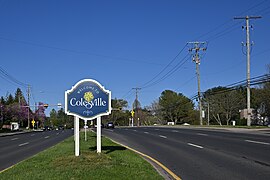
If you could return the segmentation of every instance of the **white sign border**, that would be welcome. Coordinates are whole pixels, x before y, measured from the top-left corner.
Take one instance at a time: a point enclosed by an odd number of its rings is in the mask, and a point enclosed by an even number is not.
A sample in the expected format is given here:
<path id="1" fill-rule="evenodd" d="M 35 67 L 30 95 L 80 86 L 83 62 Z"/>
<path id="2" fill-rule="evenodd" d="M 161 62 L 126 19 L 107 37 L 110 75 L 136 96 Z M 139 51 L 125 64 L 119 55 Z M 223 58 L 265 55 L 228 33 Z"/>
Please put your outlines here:
<path id="1" fill-rule="evenodd" d="M 78 82 L 69 90 L 65 91 L 65 112 L 67 115 L 71 115 L 76 116 L 84 120 L 92 120 L 97 118 L 103 116 L 111 114 L 111 109 L 112 111 L 111 104 L 111 91 L 107 90 L 97 81 L 93 79 L 83 79 Z M 87 118 L 74 113 L 68 111 L 67 106 L 68 108 L 68 94 L 75 90 L 81 83 L 85 83 L 83 82 L 89 82 L 97 84 L 101 89 L 103 91 L 109 95 L 108 102 L 108 111 L 103 113 L 98 114 L 90 118 Z"/>

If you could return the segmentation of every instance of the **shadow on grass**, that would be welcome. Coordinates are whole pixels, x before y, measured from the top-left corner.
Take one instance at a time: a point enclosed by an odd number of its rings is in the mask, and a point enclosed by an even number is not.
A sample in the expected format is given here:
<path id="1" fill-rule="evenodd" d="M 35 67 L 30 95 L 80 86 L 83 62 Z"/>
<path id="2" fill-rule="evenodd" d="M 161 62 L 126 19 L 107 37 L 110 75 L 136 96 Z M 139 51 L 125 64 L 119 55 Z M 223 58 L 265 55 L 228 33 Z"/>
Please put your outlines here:
<path id="1" fill-rule="evenodd" d="M 103 146 L 101 147 L 102 151 L 106 151 L 105 154 L 108 154 L 114 151 L 117 151 L 122 150 L 120 151 L 126 150 L 126 148 L 121 146 Z M 94 151 L 98 148 L 95 146 L 93 147 L 88 148 L 92 151 Z"/>

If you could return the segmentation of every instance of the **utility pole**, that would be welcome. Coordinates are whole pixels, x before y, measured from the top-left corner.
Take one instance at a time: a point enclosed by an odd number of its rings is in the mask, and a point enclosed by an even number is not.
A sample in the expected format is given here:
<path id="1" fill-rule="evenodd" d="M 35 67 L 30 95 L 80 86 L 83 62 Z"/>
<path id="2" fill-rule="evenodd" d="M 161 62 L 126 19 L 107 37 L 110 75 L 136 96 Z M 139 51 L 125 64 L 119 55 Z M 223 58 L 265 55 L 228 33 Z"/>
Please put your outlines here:
<path id="1" fill-rule="evenodd" d="M 251 126 L 251 118 L 250 101 L 250 37 L 249 28 L 250 28 L 249 24 L 249 20 L 252 19 L 258 19 L 262 17 L 260 16 L 248 16 L 244 17 L 236 17 L 233 19 L 245 19 L 246 21 L 246 43 L 247 59 L 247 126 Z"/>
<path id="2" fill-rule="evenodd" d="M 28 105 L 28 131 L 30 128 L 30 85 L 28 85 L 27 93 Z"/>
<path id="3" fill-rule="evenodd" d="M 202 105 L 201 98 L 200 81 L 200 75 L 199 66 L 200 64 L 199 51 L 204 50 L 202 51 L 206 51 L 206 48 L 204 47 L 206 43 L 204 42 L 189 42 L 187 43 L 192 44 L 192 48 L 189 49 L 190 52 L 193 52 L 194 50 L 195 54 L 193 56 L 193 60 L 196 64 L 196 70 L 198 86 L 198 96 L 199 104 L 200 120 L 200 125 L 203 125 L 202 118 Z"/>
<path id="4" fill-rule="evenodd" d="M 138 109 L 138 90 L 141 90 L 141 88 L 135 87 L 137 88 L 133 88 L 131 89 L 135 89 L 136 93 L 135 105 L 136 111 L 135 109 L 136 113 L 136 116 L 135 116 L 137 119 L 137 126 L 139 126 L 139 122 Z"/>

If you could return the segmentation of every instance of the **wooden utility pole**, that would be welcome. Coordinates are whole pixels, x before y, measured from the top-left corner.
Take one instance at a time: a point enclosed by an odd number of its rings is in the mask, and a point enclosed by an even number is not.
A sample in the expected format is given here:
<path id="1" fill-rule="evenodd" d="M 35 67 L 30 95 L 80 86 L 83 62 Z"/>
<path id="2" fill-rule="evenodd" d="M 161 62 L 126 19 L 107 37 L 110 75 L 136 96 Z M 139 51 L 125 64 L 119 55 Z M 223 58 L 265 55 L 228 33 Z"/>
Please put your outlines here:
<path id="1" fill-rule="evenodd" d="M 135 106 L 135 112 L 136 112 L 135 116 L 137 119 L 137 126 L 139 126 L 139 122 L 138 109 L 138 90 L 142 89 L 137 87 L 135 88 L 131 88 L 134 89 L 135 89 L 136 93 Z"/>
<path id="2" fill-rule="evenodd" d="M 190 52 L 193 52 L 194 50 L 195 54 L 193 56 L 193 60 L 196 64 L 196 70 L 198 86 L 198 98 L 199 104 L 200 120 L 200 125 L 203 125 L 202 118 L 202 106 L 201 97 L 200 80 L 200 75 L 199 66 L 200 64 L 199 51 L 203 50 L 204 51 L 207 49 L 202 47 L 203 46 L 207 43 L 203 42 L 188 42 L 188 44 L 192 44 L 192 48 L 189 49 Z"/>
<path id="3" fill-rule="evenodd" d="M 233 19 L 245 19 L 246 21 L 246 44 L 247 66 L 247 126 L 251 126 L 251 117 L 250 100 L 250 37 L 249 28 L 250 28 L 249 24 L 249 20 L 252 19 L 257 19 L 262 17 L 260 16 L 248 16 L 244 17 L 236 17 Z"/>
<path id="4" fill-rule="evenodd" d="M 28 105 L 28 129 L 30 129 L 30 85 L 28 85 L 27 93 Z"/>

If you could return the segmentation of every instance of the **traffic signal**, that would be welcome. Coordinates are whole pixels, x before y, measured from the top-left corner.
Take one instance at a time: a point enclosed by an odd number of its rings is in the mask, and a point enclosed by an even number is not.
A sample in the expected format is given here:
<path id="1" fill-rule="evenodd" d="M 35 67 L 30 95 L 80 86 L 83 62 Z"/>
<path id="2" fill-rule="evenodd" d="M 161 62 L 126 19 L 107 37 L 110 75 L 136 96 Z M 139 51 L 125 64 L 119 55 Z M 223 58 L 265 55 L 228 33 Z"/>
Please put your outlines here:
<path id="1" fill-rule="evenodd" d="M 44 108 L 48 108 L 48 104 L 44 104 L 43 106 Z"/>

